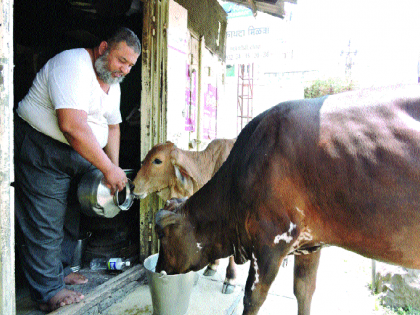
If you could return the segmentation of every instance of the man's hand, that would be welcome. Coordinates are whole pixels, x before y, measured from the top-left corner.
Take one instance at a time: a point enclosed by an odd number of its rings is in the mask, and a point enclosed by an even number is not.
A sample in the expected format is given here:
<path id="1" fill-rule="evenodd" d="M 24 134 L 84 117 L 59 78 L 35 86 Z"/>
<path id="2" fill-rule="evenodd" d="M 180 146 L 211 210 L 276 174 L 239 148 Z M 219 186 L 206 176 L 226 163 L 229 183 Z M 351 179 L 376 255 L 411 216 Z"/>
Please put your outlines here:
<path id="1" fill-rule="evenodd" d="M 122 191 L 125 187 L 128 180 L 125 172 L 119 167 L 115 165 L 114 165 L 108 170 L 110 171 L 103 172 L 106 185 L 111 191 L 111 195 L 115 194 L 117 190 Z"/>

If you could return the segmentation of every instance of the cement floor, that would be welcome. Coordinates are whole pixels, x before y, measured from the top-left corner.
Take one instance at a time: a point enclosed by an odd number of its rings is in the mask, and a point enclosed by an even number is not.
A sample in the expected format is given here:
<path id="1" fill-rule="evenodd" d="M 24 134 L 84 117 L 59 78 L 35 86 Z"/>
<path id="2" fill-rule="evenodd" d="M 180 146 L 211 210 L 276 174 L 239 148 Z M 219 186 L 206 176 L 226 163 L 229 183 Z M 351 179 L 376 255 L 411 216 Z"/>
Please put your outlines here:
<path id="1" fill-rule="evenodd" d="M 378 299 L 370 293 L 368 286 L 371 280 L 371 260 L 336 247 L 330 247 L 322 250 L 321 259 L 318 275 L 317 288 L 313 298 L 311 315 L 339 314 L 350 315 L 381 315 L 386 314 L 386 310 L 379 306 Z M 243 293 L 250 262 L 238 267 L 239 274 L 238 283 L 233 294 L 227 295 L 221 293 L 225 273 L 224 269 L 227 264 L 227 259 L 223 259 L 216 275 L 212 277 L 204 277 L 201 270 L 198 283 L 193 289 L 191 296 L 187 315 L 225 315 L 242 314 L 243 308 Z M 259 313 L 263 315 L 286 314 L 297 314 L 297 304 L 293 292 L 293 258 L 289 257 L 287 266 L 281 268 L 277 277 L 270 289 L 268 296 Z M 142 285 L 113 306 L 104 314 L 115 315 L 153 314 L 153 307 L 148 285 Z"/>
<path id="2" fill-rule="evenodd" d="M 383 315 L 388 314 L 387 310 L 381 307 L 377 296 L 371 294 L 368 287 L 371 280 L 371 271 L 372 261 L 363 257 L 336 247 L 330 247 L 322 250 L 321 259 L 318 275 L 317 288 L 313 298 L 311 315 L 339 314 L 350 315 Z M 243 293 L 249 267 L 249 262 L 238 267 L 238 274 L 237 285 L 233 294 L 227 295 L 221 293 L 228 259 L 223 259 L 217 273 L 212 277 L 204 277 L 201 270 L 197 285 L 192 290 L 188 311 L 185 315 L 231 315 L 242 314 L 243 308 Z M 266 300 L 258 313 L 264 315 L 285 314 L 297 314 L 297 304 L 293 292 L 293 258 L 290 256 L 288 266 L 280 268 L 278 276 L 272 285 Z M 153 314 L 153 309 L 151 297 L 148 285 L 142 283 L 117 298 L 106 308 L 97 309 L 91 314 L 116 315 L 130 315 Z M 17 315 L 40 315 L 44 313 L 26 313 L 18 312 Z M 89 292 L 85 298 L 89 300 Z M 71 306 L 63 308 L 71 310 Z M 82 290 L 88 290 L 87 286 Z"/>

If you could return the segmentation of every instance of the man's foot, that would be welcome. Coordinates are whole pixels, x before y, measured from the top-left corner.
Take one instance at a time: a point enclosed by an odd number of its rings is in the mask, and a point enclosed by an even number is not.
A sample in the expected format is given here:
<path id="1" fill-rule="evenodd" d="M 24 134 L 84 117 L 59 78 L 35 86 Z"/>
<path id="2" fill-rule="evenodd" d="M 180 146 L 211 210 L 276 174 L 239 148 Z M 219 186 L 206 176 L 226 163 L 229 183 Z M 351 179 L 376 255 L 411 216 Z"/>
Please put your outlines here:
<path id="1" fill-rule="evenodd" d="M 80 302 L 84 297 L 84 295 L 78 292 L 72 291 L 64 288 L 64 289 L 60 291 L 46 303 L 44 304 L 40 304 L 39 307 L 42 311 L 47 312 L 51 312 L 57 309 L 66 305 L 68 305 Z"/>
<path id="2" fill-rule="evenodd" d="M 88 279 L 84 276 L 82 274 L 75 272 L 73 272 L 71 273 L 65 277 L 64 278 L 64 283 L 67 285 L 73 285 L 84 284 L 88 282 Z"/>

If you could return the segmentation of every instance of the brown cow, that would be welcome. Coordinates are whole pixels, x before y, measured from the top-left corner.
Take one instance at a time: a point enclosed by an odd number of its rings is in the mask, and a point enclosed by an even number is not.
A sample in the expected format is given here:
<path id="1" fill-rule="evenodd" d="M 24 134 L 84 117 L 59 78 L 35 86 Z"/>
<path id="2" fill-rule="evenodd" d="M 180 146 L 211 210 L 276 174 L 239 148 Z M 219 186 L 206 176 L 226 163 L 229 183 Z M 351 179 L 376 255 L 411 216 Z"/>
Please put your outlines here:
<path id="1" fill-rule="evenodd" d="M 173 143 L 169 142 L 155 145 L 148 153 L 142 163 L 142 166 L 133 182 L 135 186 L 134 193 L 141 198 L 145 198 L 149 194 L 156 192 L 165 201 L 169 202 L 169 199 L 190 197 L 194 193 L 198 191 L 216 172 L 224 162 L 228 156 L 234 144 L 235 140 L 231 139 L 215 139 L 202 151 L 187 151 L 177 148 Z M 233 293 L 236 276 L 236 267 L 233 257 L 230 257 L 226 272 L 226 278 L 222 290 L 223 293 Z M 216 271 L 220 261 L 216 260 L 209 265 L 204 274 L 211 277 Z"/>
<path id="2" fill-rule="evenodd" d="M 361 90 L 315 99 L 285 102 L 266 111 L 251 121 L 240 134 L 227 160 L 211 180 L 183 204 L 174 211 L 159 210 L 156 220 L 161 246 L 156 271 L 164 270 L 169 274 L 183 273 L 200 269 L 212 260 L 234 255 L 236 263 L 251 261 L 245 291 L 243 315 L 257 314 L 277 273 L 282 260 L 289 254 L 308 254 L 295 256 L 294 291 L 297 298 L 299 315 L 308 315 L 315 284 L 320 252 L 315 250 L 326 244 L 339 246 L 371 258 L 401 265 L 410 268 L 420 268 L 420 85 Z"/>

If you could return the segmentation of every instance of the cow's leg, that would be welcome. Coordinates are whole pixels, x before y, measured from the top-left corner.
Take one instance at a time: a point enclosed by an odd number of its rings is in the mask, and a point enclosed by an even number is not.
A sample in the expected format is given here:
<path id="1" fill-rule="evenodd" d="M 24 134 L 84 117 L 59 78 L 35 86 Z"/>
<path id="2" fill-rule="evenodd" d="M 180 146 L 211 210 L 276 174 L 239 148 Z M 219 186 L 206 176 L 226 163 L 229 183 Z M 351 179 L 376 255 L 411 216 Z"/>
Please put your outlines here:
<path id="1" fill-rule="evenodd" d="M 230 294 L 234 292 L 237 273 L 236 270 L 236 265 L 234 261 L 234 257 L 230 255 L 229 259 L 229 263 L 226 269 L 226 277 L 223 285 L 222 292 L 222 293 L 226 294 Z"/>
<path id="2" fill-rule="evenodd" d="M 219 260 L 214 260 L 216 261 L 211 262 L 207 267 L 203 274 L 205 276 L 212 276 L 216 273 L 219 263 L 220 263 Z"/>
<path id="3" fill-rule="evenodd" d="M 310 315 L 310 310 L 312 298 L 316 285 L 316 277 L 319 264 L 320 256 L 320 250 L 311 254 L 295 256 L 294 271 L 294 293 L 297 299 L 298 307 L 298 315 Z"/>
<path id="4" fill-rule="evenodd" d="M 252 252 L 252 258 L 250 264 L 250 268 L 245 288 L 244 307 L 243 315 L 257 315 L 260 308 L 266 299 L 269 289 L 277 274 L 281 263 L 285 255 L 282 256 L 278 251 L 270 251 L 260 255 Z"/>

